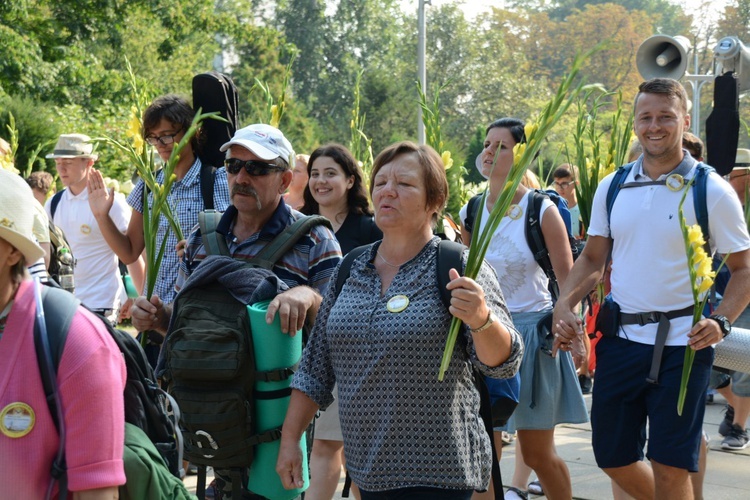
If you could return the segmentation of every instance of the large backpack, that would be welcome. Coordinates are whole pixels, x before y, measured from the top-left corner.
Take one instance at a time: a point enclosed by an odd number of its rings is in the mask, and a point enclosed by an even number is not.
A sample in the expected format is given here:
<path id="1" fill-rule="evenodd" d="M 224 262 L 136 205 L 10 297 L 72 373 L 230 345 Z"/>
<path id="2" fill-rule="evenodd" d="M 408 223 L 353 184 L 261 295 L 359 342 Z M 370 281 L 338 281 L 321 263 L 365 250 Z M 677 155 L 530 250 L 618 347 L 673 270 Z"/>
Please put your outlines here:
<path id="1" fill-rule="evenodd" d="M 256 399 L 276 399 L 289 397 L 290 389 L 261 394 L 255 389 L 256 381 L 279 382 L 289 380 L 297 367 L 286 367 L 263 372 L 256 370 L 255 355 L 246 303 L 239 300 L 221 283 L 215 280 L 195 287 L 185 287 L 175 300 L 173 317 L 165 343 L 167 369 L 164 375 L 169 391 L 180 404 L 185 458 L 200 467 L 196 494 L 203 499 L 205 486 L 205 467 L 210 466 L 229 475 L 232 485 L 232 498 L 241 498 L 245 471 L 253 464 L 255 446 L 280 439 L 280 426 L 260 433 L 255 426 Z M 304 235 L 315 225 L 326 224 L 330 229 L 330 222 L 322 216 L 307 216 L 299 219 L 285 229 L 256 256 L 245 263 L 248 268 L 260 268 L 270 272 L 276 262 Z M 221 214 L 213 210 L 199 213 L 202 240 L 208 255 L 230 256 L 224 237 L 215 231 Z"/>
<path id="2" fill-rule="evenodd" d="M 459 243 L 444 239 L 439 242 L 436 261 L 436 274 L 441 300 L 447 310 L 450 306 L 451 293 L 446 287 L 451 280 L 448 272 L 452 268 L 463 273 L 462 253 L 467 248 Z M 472 365 L 475 386 L 480 394 L 480 414 L 492 445 L 492 482 L 494 486 L 495 500 L 503 500 L 502 478 L 494 441 L 494 431 L 492 421 L 492 411 L 489 391 L 484 381 L 484 376 Z M 359 256 L 369 249 L 373 244 L 356 247 L 346 255 L 339 266 L 337 277 L 334 287 L 334 301 L 339 295 L 346 281 L 350 275 L 352 263 Z M 459 344 L 466 348 L 464 335 L 458 335 Z M 345 490 L 348 497 L 348 487 L 352 481 L 347 474 Z"/>
<path id="3" fill-rule="evenodd" d="M 127 377 L 124 393 L 125 421 L 140 430 L 130 429 L 131 434 L 137 432 L 145 435 L 159 453 L 150 461 L 148 469 L 154 474 L 173 476 L 172 486 L 179 489 L 182 465 L 182 445 L 180 432 L 176 425 L 179 414 L 179 408 L 172 398 L 158 387 L 154 374 L 138 342 L 128 333 L 115 328 L 105 319 L 97 315 L 121 351 L 127 368 Z M 44 322 L 37 321 L 34 333 L 35 346 L 44 388 L 52 417 L 60 436 L 60 445 L 53 467 L 53 477 L 60 481 L 60 499 L 64 500 L 68 492 L 65 461 L 65 437 L 64 420 L 60 419 L 59 396 L 56 376 L 72 319 L 80 303 L 73 295 L 60 289 L 43 286 L 41 290 L 41 299 Z M 128 470 L 126 461 L 126 476 L 129 482 L 145 479 Z M 121 498 L 135 498 L 124 494 L 127 490 L 126 485 L 121 488 Z"/>
<path id="4" fill-rule="evenodd" d="M 544 240 L 541 224 L 542 205 L 545 199 L 549 199 L 555 204 L 565 224 L 572 256 L 575 261 L 581 250 L 572 234 L 572 227 L 571 216 L 566 200 L 553 190 L 543 190 L 533 189 L 529 206 L 526 212 L 525 229 L 525 235 L 527 243 L 536 262 L 542 269 L 549 280 L 548 288 L 555 301 L 559 295 L 559 287 L 549 255 L 548 249 Z M 467 206 L 467 214 L 464 226 L 468 232 L 473 232 L 473 226 L 481 204 L 482 194 L 478 194 L 470 199 Z"/>

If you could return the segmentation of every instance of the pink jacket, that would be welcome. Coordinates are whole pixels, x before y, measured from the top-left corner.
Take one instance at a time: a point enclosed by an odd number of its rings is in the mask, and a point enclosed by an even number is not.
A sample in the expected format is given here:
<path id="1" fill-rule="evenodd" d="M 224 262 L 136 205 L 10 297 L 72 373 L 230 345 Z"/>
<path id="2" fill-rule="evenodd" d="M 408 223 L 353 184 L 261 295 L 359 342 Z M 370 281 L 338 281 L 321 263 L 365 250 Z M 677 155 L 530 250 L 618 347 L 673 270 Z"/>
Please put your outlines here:
<path id="1" fill-rule="evenodd" d="M 66 457 L 70 491 L 77 491 L 125 484 L 123 467 L 124 417 L 123 398 L 126 370 L 120 351 L 100 321 L 80 307 L 72 322 L 57 374 L 67 431 Z M 33 332 L 36 307 L 33 292 L 33 282 L 25 281 L 20 285 L 0 341 L 0 484 L 6 498 L 43 498 L 50 479 L 50 467 L 59 444 L 58 435 L 46 403 L 34 345 Z"/>

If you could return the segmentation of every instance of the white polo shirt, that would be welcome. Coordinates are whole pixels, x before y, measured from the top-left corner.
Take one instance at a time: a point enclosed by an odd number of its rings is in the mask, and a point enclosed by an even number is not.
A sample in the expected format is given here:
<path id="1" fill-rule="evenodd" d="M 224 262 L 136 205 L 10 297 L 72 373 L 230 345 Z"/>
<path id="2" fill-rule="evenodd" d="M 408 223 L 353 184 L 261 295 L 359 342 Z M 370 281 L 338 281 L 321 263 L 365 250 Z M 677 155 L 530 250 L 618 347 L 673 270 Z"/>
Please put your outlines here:
<path id="1" fill-rule="evenodd" d="M 53 219 L 54 223 L 62 229 L 76 259 L 76 265 L 74 270 L 75 294 L 90 309 L 118 309 L 124 296 L 124 288 L 120 276 L 117 256 L 104 239 L 89 205 L 87 188 L 77 195 L 73 195 L 67 188 L 62 194 Z M 128 227 L 131 211 L 123 196 L 117 192 L 110 215 L 117 228 L 124 233 Z M 44 207 L 51 218 L 51 197 Z"/>
<path id="2" fill-rule="evenodd" d="M 665 185 L 654 185 L 621 189 L 612 208 L 611 227 L 607 217 L 606 196 L 614 174 L 603 179 L 596 191 L 588 235 L 612 237 L 613 241 L 611 282 L 613 298 L 625 313 L 635 313 L 657 311 L 667 312 L 688 307 L 693 303 L 685 248 L 678 217 L 678 206 L 684 190 L 672 191 Z M 740 202 L 731 186 L 715 173 L 710 173 L 707 182 L 707 204 L 712 250 L 723 254 L 750 249 L 750 240 Z M 692 316 L 672 319 L 666 345 L 685 346 L 692 326 Z M 623 326 L 619 335 L 639 343 L 654 344 L 657 327 L 655 323 L 642 326 L 636 324 Z M 697 224 L 691 189 L 682 208 L 688 225 Z M 625 182 L 643 182 L 652 180 L 643 175 L 640 160 L 626 177 Z M 697 163 L 687 155 L 692 165 L 685 179 L 685 184 L 693 177 Z"/>

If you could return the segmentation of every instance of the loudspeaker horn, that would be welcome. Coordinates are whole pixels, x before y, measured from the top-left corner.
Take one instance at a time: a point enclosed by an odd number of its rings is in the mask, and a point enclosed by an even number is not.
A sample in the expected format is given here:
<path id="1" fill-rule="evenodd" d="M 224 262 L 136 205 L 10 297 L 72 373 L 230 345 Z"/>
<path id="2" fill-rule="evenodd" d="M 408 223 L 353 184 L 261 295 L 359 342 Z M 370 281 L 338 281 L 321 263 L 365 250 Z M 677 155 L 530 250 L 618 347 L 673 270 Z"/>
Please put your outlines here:
<path id="1" fill-rule="evenodd" d="M 666 35 L 653 35 L 644 41 L 637 50 L 636 63 L 639 73 L 647 80 L 654 78 L 670 78 L 678 80 L 685 74 L 688 62 L 687 55 L 691 47 L 689 40 L 682 36 L 671 37 Z"/>
<path id="2" fill-rule="evenodd" d="M 718 76 L 722 75 L 728 72 L 733 72 L 738 80 L 740 93 L 750 90 L 750 50 L 738 38 L 729 36 L 720 40 L 714 49 L 714 74 Z"/>

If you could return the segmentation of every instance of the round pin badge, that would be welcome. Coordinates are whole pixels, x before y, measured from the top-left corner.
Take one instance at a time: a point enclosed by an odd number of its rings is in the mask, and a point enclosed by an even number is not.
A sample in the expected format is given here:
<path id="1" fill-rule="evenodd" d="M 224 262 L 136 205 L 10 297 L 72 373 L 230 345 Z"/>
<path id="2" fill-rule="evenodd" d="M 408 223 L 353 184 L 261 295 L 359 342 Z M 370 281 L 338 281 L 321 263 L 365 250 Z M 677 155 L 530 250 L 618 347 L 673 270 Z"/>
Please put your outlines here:
<path id="1" fill-rule="evenodd" d="M 387 310 L 392 313 L 399 313 L 406 309 L 409 304 L 409 300 L 407 296 L 403 295 L 397 295 L 390 298 L 387 303 Z"/>
<path id="2" fill-rule="evenodd" d="M 674 173 L 668 176 L 666 180 L 666 185 L 670 190 L 674 192 L 678 191 L 682 189 L 685 183 L 684 178 L 679 174 Z"/>
<path id="3" fill-rule="evenodd" d="M 8 405 L 0 411 L 0 432 L 5 435 L 11 438 L 19 438 L 28 434 L 33 428 L 35 424 L 35 411 L 28 405 L 21 402 L 15 402 Z"/>
<path id="4" fill-rule="evenodd" d="M 506 214 L 511 220 L 518 220 L 522 215 L 522 211 L 521 207 L 517 204 L 512 204 L 509 208 Z"/>
<path id="5" fill-rule="evenodd" d="M 90 226 L 86 224 L 82 224 L 80 227 L 80 229 L 81 233 L 86 234 L 90 234 L 91 232 L 91 228 Z"/>

